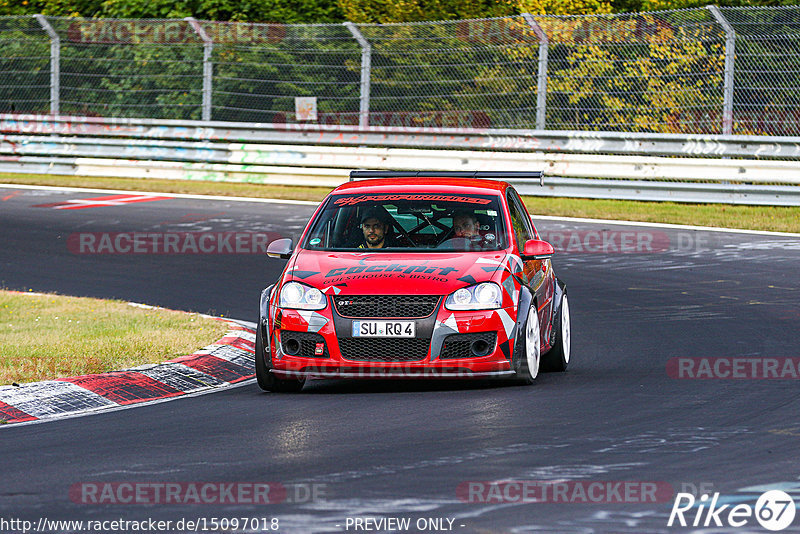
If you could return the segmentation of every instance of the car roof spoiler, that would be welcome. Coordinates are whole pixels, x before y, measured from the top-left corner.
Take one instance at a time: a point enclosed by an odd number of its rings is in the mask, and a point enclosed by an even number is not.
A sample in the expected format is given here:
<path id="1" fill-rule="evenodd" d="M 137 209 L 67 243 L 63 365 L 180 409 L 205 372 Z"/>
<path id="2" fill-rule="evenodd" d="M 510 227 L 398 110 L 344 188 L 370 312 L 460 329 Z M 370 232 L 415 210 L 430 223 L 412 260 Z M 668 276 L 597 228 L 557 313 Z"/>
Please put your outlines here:
<path id="1" fill-rule="evenodd" d="M 433 177 L 452 178 L 469 178 L 484 179 L 507 180 L 538 180 L 542 182 L 544 173 L 541 171 L 382 171 L 360 170 L 354 170 L 350 172 L 350 181 L 361 179 L 378 178 L 413 177 L 420 177 L 429 178 Z"/>

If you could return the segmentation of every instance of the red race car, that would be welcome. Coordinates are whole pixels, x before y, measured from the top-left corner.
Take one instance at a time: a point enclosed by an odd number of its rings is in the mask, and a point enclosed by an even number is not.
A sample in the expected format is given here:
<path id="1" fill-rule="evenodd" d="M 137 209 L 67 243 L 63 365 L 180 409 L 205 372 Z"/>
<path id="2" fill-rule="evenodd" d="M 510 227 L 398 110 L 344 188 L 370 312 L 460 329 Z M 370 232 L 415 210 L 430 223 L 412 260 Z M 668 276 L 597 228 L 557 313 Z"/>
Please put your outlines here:
<path id="1" fill-rule="evenodd" d="M 295 248 L 291 239 L 279 239 L 269 244 L 268 255 L 289 260 L 277 283 L 262 291 L 255 354 L 258 386 L 267 391 L 293 392 L 301 390 L 307 377 L 378 378 L 456 378 L 507 377 L 530 385 L 541 370 L 565 371 L 570 357 L 570 313 L 564 283 L 556 277 L 550 260 L 554 248 L 540 238 L 515 188 L 500 179 L 540 178 L 542 173 L 442 172 L 419 173 L 352 171 L 351 181 L 333 190 L 315 212 Z"/>

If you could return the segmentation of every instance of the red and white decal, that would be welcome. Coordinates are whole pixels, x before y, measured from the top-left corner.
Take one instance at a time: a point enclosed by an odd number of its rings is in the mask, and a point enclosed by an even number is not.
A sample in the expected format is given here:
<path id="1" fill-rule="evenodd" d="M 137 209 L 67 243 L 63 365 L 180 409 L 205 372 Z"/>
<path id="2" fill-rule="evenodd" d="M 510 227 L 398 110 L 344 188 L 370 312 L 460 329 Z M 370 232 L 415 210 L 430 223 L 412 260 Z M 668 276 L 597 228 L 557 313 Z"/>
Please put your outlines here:
<path id="1" fill-rule="evenodd" d="M 82 209 L 104 207 L 120 206 L 133 203 L 163 200 L 169 199 L 170 197 L 141 194 L 121 194 L 85 199 L 73 199 L 61 202 L 42 204 L 36 205 L 32 207 L 60 209 Z"/>
<path id="2" fill-rule="evenodd" d="M 192 354 L 180 357 L 154 366 L 30 383 L 19 386 L 0 386 L 0 421 L 7 423 L 25 422 L 90 412 L 127 405 L 175 397 L 214 387 L 240 382 L 253 376 L 255 371 L 254 360 L 255 332 L 251 329 L 230 321 L 223 320 L 231 330 L 219 341 Z"/>

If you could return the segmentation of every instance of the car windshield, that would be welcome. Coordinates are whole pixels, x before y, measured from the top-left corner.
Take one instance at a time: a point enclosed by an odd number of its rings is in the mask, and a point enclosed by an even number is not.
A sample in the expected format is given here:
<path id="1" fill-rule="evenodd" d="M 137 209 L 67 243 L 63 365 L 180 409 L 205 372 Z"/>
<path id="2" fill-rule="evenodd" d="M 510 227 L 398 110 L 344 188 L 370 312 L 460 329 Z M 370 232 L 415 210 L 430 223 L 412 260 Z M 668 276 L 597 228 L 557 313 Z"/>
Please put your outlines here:
<path id="1" fill-rule="evenodd" d="M 498 196 L 430 193 L 405 193 L 401 194 L 344 194 L 331 196 L 314 223 L 302 247 L 314 250 L 391 251 L 400 249 L 404 251 L 445 251 L 499 250 L 506 247 L 506 227 Z"/>

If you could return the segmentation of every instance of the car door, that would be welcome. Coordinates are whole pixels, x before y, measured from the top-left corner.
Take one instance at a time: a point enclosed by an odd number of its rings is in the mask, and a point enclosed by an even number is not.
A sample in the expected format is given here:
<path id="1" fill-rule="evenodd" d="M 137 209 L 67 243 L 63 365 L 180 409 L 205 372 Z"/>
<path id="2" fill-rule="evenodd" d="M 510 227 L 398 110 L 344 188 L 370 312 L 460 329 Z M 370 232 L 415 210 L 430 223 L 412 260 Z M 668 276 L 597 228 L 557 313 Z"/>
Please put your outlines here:
<path id="1" fill-rule="evenodd" d="M 523 261 L 523 282 L 534 292 L 537 301 L 541 331 L 543 340 L 549 336 L 549 319 L 552 312 L 553 288 L 550 260 L 533 260 Z M 526 241 L 538 238 L 527 211 L 518 194 L 513 188 L 508 188 L 507 193 L 507 198 L 517 251 L 520 255 Z"/>

